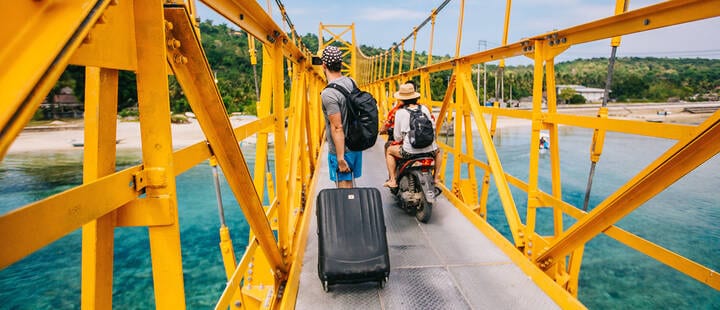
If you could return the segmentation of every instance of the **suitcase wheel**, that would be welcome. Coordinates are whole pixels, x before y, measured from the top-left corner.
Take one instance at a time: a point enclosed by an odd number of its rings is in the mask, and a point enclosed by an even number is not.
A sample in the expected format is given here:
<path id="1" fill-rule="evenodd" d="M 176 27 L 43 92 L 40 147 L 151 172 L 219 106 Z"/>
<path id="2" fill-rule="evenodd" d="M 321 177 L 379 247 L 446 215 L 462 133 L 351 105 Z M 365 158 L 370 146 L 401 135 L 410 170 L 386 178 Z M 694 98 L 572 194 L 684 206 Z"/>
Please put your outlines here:
<path id="1" fill-rule="evenodd" d="M 387 277 L 385 278 L 384 278 L 378 281 L 378 287 L 379 289 L 383 289 L 384 288 L 387 281 Z"/>
<path id="2" fill-rule="evenodd" d="M 326 292 L 329 292 L 330 290 L 328 281 L 322 281 L 323 290 Z"/>

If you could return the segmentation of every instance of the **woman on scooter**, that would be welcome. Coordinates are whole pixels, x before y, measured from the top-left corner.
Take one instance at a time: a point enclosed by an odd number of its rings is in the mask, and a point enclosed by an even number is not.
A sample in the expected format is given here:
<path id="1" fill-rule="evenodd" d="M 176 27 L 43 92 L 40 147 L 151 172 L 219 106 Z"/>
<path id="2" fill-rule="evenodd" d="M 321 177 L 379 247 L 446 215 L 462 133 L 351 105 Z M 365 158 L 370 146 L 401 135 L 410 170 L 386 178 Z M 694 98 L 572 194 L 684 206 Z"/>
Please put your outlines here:
<path id="1" fill-rule="evenodd" d="M 428 108 L 416 102 L 421 95 L 417 92 L 412 84 L 407 83 L 400 85 L 399 89 L 393 96 L 403 104 L 402 108 L 398 109 L 395 115 L 395 122 L 393 132 L 394 140 L 403 142 L 400 144 L 394 144 L 389 146 L 386 153 L 386 162 L 389 176 L 389 180 L 382 185 L 391 188 L 397 188 L 396 175 L 396 159 L 405 159 L 423 154 L 427 154 L 435 159 L 434 183 L 439 184 L 440 180 L 437 170 L 440 165 L 441 155 L 435 139 L 429 146 L 421 148 L 414 148 L 406 137 L 410 129 L 410 113 L 407 109 L 415 111 L 420 110 L 425 114 L 428 119 L 432 120 L 433 128 L 435 127 L 434 119 Z"/>
<path id="2" fill-rule="evenodd" d="M 385 154 L 387 154 L 387 149 L 390 145 L 397 144 L 401 144 L 402 140 L 397 142 L 394 139 L 393 130 L 395 122 L 395 112 L 403 106 L 402 101 L 397 101 L 393 107 L 389 112 L 383 125 L 379 131 L 379 134 L 388 134 L 387 141 L 385 144 Z M 417 86 L 413 80 L 409 80 L 404 83 L 413 85 L 413 90 L 417 92 Z"/>

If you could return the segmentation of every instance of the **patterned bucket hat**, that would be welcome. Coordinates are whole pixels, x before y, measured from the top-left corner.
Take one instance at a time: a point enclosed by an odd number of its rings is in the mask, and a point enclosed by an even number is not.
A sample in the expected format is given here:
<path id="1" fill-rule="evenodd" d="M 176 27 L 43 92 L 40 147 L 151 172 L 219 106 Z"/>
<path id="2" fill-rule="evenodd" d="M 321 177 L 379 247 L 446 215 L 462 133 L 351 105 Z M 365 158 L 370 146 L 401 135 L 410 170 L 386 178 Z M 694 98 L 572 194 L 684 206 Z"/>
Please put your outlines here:
<path id="1" fill-rule="evenodd" d="M 325 64 L 342 62 L 342 53 L 338 47 L 334 46 L 328 46 L 323 50 L 321 59 Z"/>

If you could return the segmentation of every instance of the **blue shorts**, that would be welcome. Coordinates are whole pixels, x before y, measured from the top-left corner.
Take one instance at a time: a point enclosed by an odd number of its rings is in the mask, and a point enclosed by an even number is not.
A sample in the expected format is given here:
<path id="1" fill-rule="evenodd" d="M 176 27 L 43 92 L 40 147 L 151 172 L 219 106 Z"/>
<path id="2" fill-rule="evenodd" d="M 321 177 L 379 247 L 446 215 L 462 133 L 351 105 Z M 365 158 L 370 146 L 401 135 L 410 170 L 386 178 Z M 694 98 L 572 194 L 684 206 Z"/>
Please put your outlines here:
<path id="1" fill-rule="evenodd" d="M 336 154 L 328 153 L 328 158 L 329 172 L 331 181 L 351 181 L 353 176 L 357 178 L 361 177 L 362 173 L 362 152 L 349 151 L 344 153 L 344 157 L 348 165 L 352 172 L 344 173 L 338 173 L 338 163 Z"/>

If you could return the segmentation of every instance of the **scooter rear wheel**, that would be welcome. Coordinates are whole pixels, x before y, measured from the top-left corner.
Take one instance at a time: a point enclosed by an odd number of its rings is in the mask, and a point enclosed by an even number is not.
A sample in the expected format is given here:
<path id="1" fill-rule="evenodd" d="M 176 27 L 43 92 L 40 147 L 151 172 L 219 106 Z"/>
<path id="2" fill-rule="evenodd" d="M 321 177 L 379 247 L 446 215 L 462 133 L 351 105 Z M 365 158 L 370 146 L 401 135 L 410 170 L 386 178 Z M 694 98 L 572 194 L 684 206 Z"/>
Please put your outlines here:
<path id="1" fill-rule="evenodd" d="M 415 214 L 416 219 L 423 223 L 427 223 L 429 220 L 432 214 L 432 203 L 427 202 L 424 197 L 423 198 L 418 209 L 417 210 Z"/>

